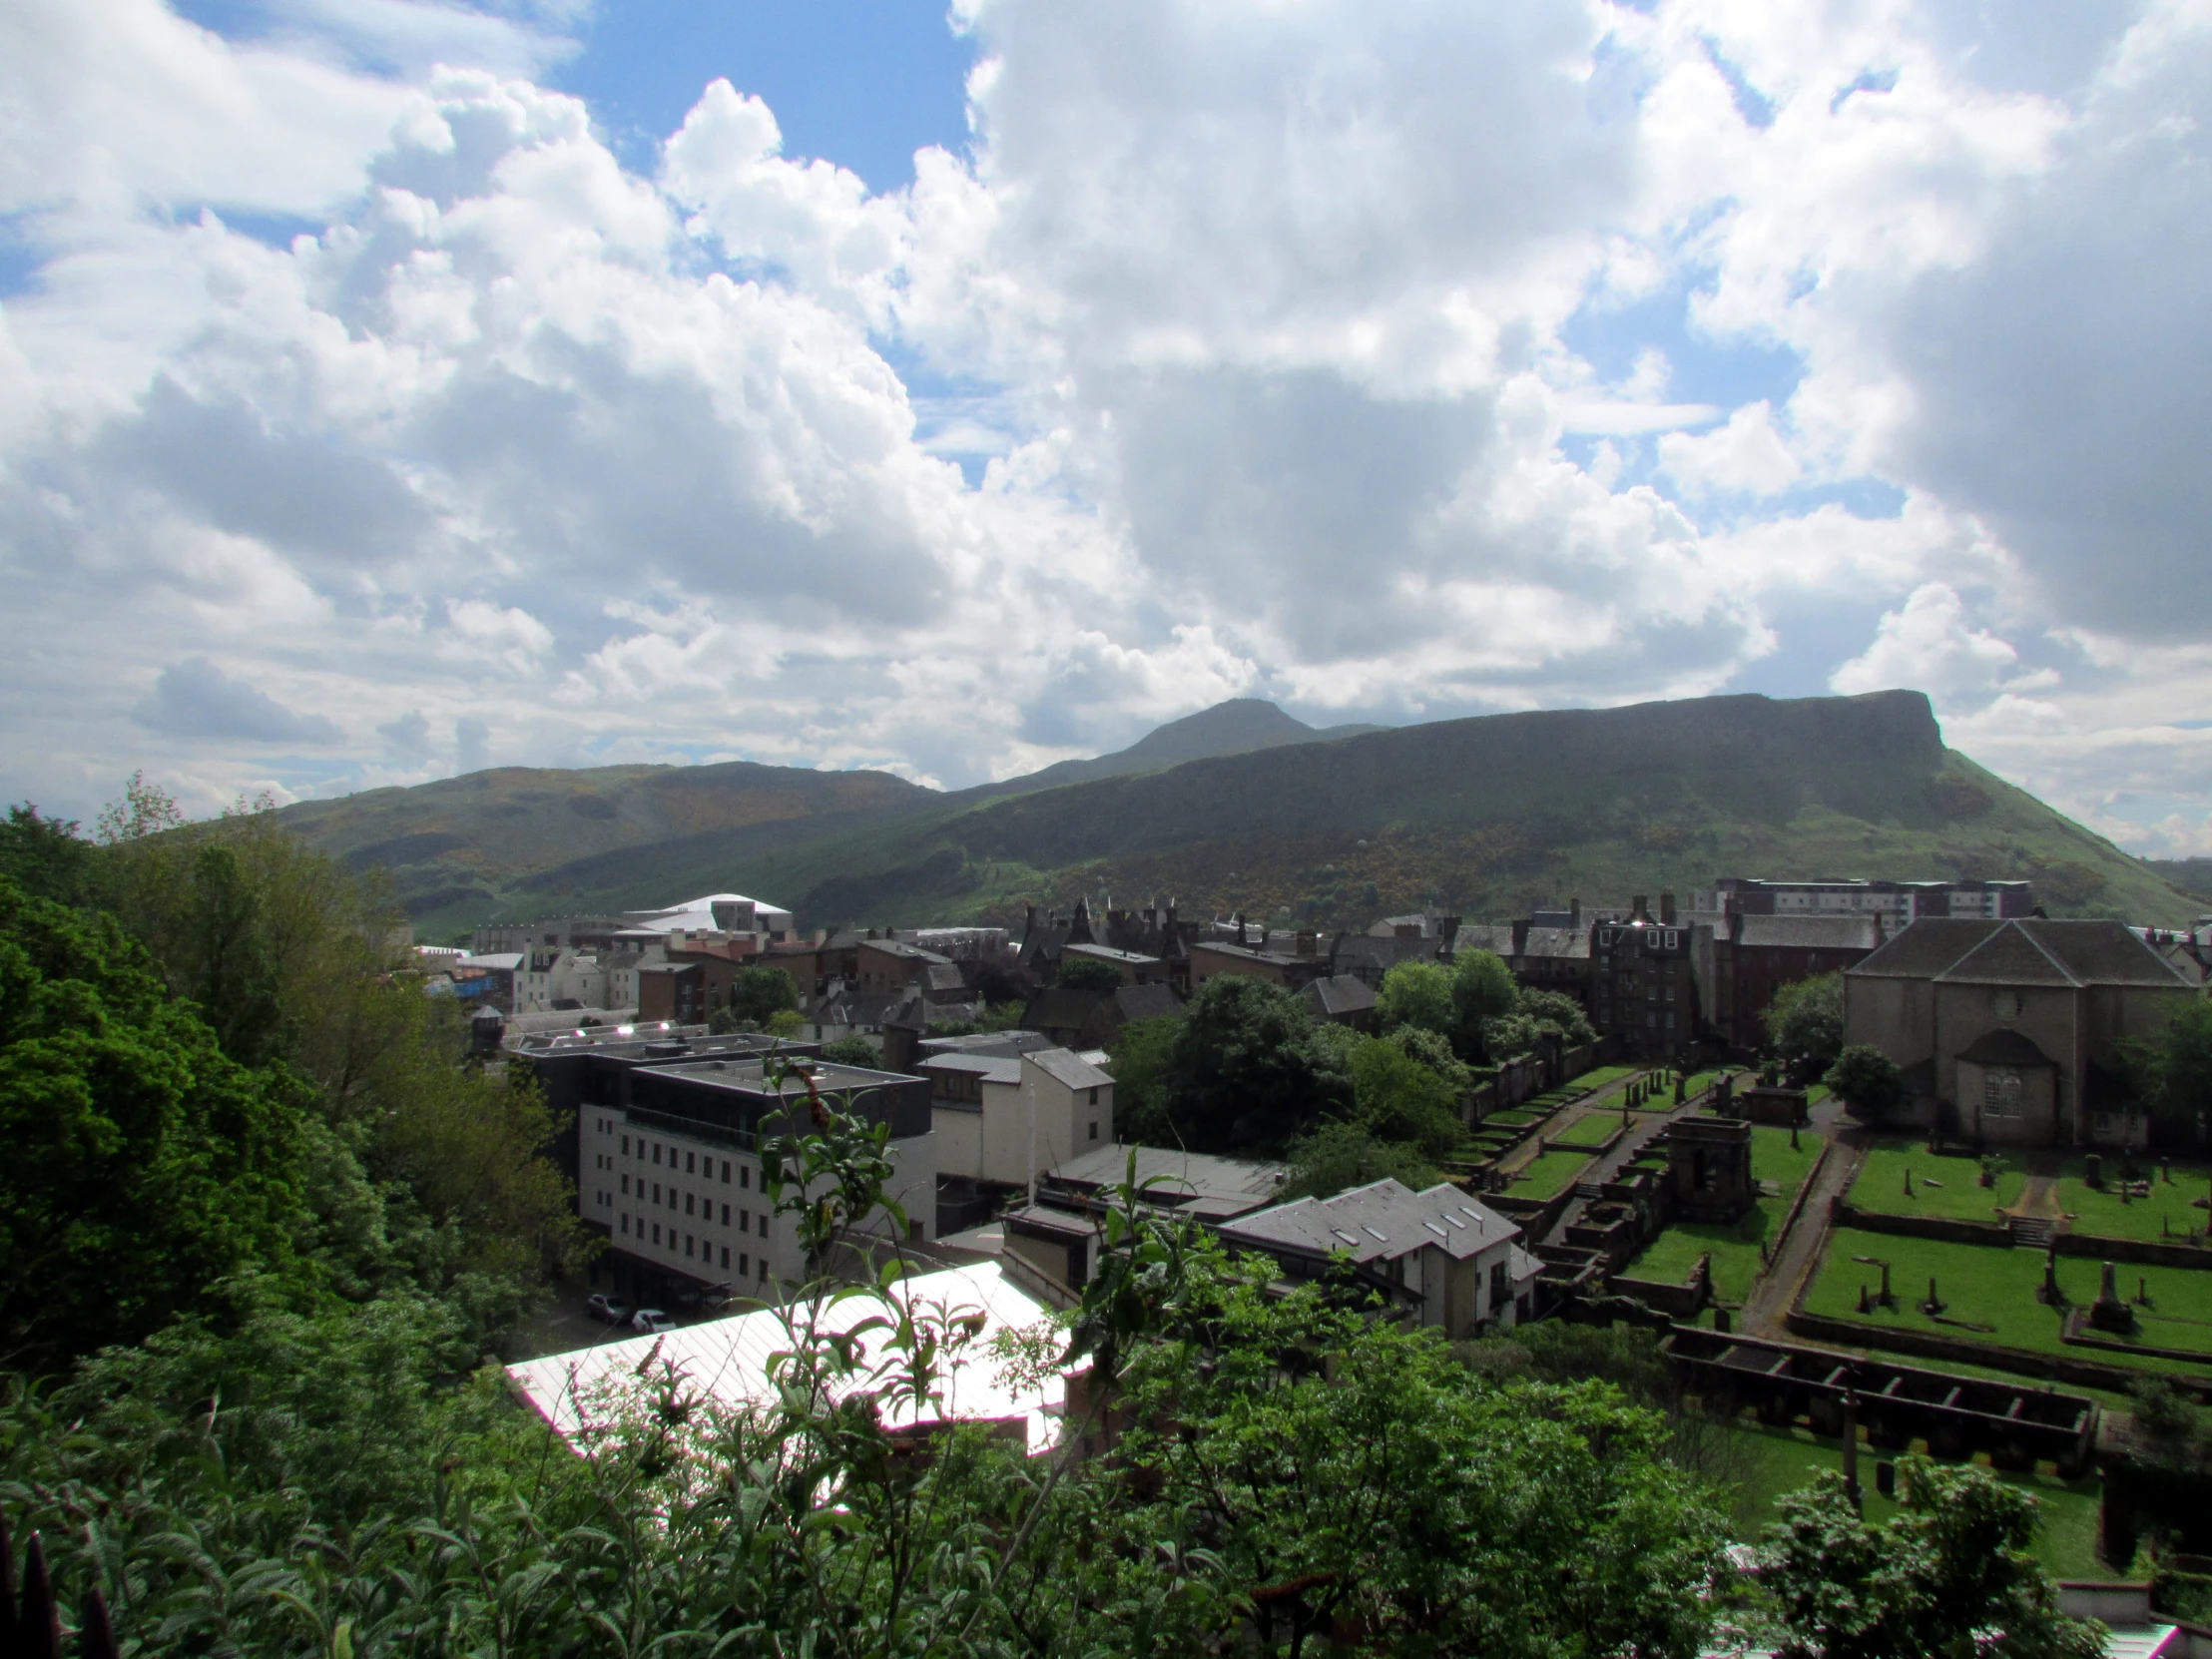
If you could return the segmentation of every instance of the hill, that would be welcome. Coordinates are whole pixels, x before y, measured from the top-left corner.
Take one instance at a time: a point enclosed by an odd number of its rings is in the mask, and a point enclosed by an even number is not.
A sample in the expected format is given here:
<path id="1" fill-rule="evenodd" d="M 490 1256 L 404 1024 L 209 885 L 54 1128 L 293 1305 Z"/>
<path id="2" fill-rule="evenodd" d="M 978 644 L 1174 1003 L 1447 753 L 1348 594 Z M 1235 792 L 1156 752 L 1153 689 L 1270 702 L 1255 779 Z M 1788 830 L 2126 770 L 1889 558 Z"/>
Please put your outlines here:
<path id="1" fill-rule="evenodd" d="M 970 800 L 1029 793 L 1106 778 L 1163 770 L 1195 760 L 1232 756 L 1294 745 L 1330 741 L 1388 729 L 1377 726 L 1347 725 L 1322 729 L 1312 728 L 1263 699 L 1233 699 L 1162 726 L 1125 750 L 1092 759 L 1061 762 L 1033 774 L 959 793 Z"/>
<path id="2" fill-rule="evenodd" d="M 1592 902 L 1706 885 L 1718 874 L 2031 877 L 2052 911 L 2178 924 L 2202 906 L 2150 867 L 1946 748 L 1925 697 L 1899 691 L 1855 698 L 1720 697 L 1605 710 L 1540 711 L 1281 743 L 1172 764 L 1176 743 L 1265 738 L 1285 727 L 1237 704 L 1146 751 L 1157 766 L 1007 795 L 997 787 L 940 796 L 877 774 L 827 774 L 695 768 L 628 785 L 648 804 L 681 779 L 735 797 L 724 811 L 752 816 L 656 838 L 618 839 L 528 869 L 521 848 L 560 838 L 513 835 L 496 890 L 488 867 L 480 886 L 509 915 L 662 901 L 683 891 L 736 887 L 794 907 L 805 925 L 989 918 L 1018 925 L 1023 903 L 1113 894 L 1122 904 L 1175 895 L 1186 913 L 1233 911 L 1327 927 L 1364 925 L 1376 915 L 1433 903 L 1473 917 L 1513 914 L 1535 901 L 1579 895 Z M 425 923 L 448 931 L 481 917 L 480 900 L 420 908 Z M 502 811 L 558 781 L 599 775 L 547 773 L 508 790 Z M 424 789 L 467 797 L 468 779 Z M 299 827 L 321 844 L 326 833 L 313 819 Z M 530 808 L 497 821 L 518 831 Z M 554 800 L 537 817 L 575 813 Z M 782 802 L 775 815 L 743 805 Z"/>

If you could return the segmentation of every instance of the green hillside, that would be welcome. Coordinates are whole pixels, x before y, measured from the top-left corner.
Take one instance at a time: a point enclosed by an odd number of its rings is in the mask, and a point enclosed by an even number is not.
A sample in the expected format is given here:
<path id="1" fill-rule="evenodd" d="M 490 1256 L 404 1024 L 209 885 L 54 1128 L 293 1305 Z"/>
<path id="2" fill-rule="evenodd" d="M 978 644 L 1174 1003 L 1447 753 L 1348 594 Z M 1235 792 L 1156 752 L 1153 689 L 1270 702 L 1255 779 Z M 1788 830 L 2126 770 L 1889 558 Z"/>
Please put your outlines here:
<path id="1" fill-rule="evenodd" d="M 484 917 L 663 902 L 699 890 L 737 888 L 795 907 L 804 925 L 972 919 L 1018 923 L 1023 903 L 1112 894 L 1117 904 L 1174 896 L 1187 914 L 1244 912 L 1328 926 L 1363 926 L 1377 915 L 1434 903 L 1472 917 L 1516 914 L 1535 901 L 1579 896 L 1594 904 L 1671 889 L 1682 895 L 1722 874 L 2028 877 L 2052 914 L 2110 914 L 2175 925 L 2203 907 L 2152 868 L 1945 748 L 1925 697 L 1903 693 L 1780 701 L 1753 696 L 1486 717 L 1288 744 L 996 799 L 986 790 L 939 796 L 876 774 L 621 769 L 628 783 L 581 783 L 608 774 L 483 774 L 529 781 L 491 788 L 475 823 L 500 830 L 498 866 L 488 850 L 463 896 L 415 886 L 421 936 L 443 936 Z M 455 833 L 407 819 L 406 800 L 438 790 L 449 814 L 485 790 L 466 780 L 332 804 L 300 828 L 327 845 L 327 813 L 379 800 L 378 835 L 342 849 L 358 858 L 415 834 Z M 626 839 L 684 782 L 736 821 Z M 580 819 L 550 780 L 568 780 L 622 805 L 614 821 Z M 418 884 L 461 854 L 447 850 L 399 868 Z M 530 862 L 521 852 L 564 838 L 583 853 Z M 600 842 L 582 846 L 577 822 L 602 827 Z"/>

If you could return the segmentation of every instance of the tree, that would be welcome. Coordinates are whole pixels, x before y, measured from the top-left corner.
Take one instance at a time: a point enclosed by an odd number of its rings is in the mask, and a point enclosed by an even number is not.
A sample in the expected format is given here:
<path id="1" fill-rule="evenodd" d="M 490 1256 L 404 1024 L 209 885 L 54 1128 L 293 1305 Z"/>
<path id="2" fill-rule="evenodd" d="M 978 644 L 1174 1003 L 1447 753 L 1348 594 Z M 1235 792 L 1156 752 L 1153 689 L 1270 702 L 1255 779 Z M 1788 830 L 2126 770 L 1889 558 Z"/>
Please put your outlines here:
<path id="1" fill-rule="evenodd" d="M 2027 1552 L 2036 1524 L 2036 1499 L 1985 1470 L 1907 1455 L 1899 1463 L 1900 1514 L 1886 1523 L 1868 1523 L 1853 1508 L 1837 1470 L 1823 1471 L 1813 1487 L 1778 1500 L 1783 1519 L 1767 1533 L 1775 1558 L 1763 1581 L 1776 1600 L 1789 1638 L 1787 1653 L 1824 1659 L 1915 1659 L 1924 1655 L 1970 1659 L 1981 1650 L 1978 1632 L 2002 1631 L 2001 1652 L 2038 1659 L 2092 1659 L 2103 1652 L 2103 1627 L 2062 1614 L 2044 1569 Z"/>
<path id="2" fill-rule="evenodd" d="M 1247 974 L 1218 974 L 1199 984 L 1177 1029 L 1170 1065 L 1161 1081 L 1169 1124 L 1182 1143 L 1194 1150 L 1280 1147 L 1329 1115 L 1345 1116 L 1352 1107 L 1351 1080 L 1317 1038 L 1310 1014 L 1287 990 Z"/>
<path id="3" fill-rule="evenodd" d="M 1431 962 L 1411 960 L 1397 963 L 1384 974 L 1377 993 L 1379 1015 L 1385 1030 L 1407 1025 L 1447 1036 L 1455 1024 L 1451 976 L 1440 966 Z"/>
<path id="4" fill-rule="evenodd" d="M 34 805 L 25 804 L 10 808 L 6 822 L 0 825 L 0 877 L 12 880 L 25 894 L 63 904 L 82 904 L 90 901 L 93 870 L 93 847 L 80 837 L 76 822 L 42 818 Z"/>
<path id="5" fill-rule="evenodd" d="M 1581 1003 L 1565 993 L 1546 989 L 1523 987 L 1517 994 L 1515 1011 L 1531 1020 L 1543 1034 L 1557 1036 L 1566 1047 L 1578 1047 L 1596 1041 L 1596 1034 Z"/>
<path id="6" fill-rule="evenodd" d="M 1507 963 L 1493 951 L 1468 949 L 1455 956 L 1452 969 L 1452 994 L 1457 1016 L 1457 1030 L 1461 1039 L 1461 1052 L 1471 1056 L 1482 1052 L 1481 1030 L 1487 1021 L 1508 1015 L 1517 1007 L 1519 987 Z"/>
<path id="7" fill-rule="evenodd" d="M 1606 1384 L 1485 1386 L 1454 1365 L 1435 1337 L 1333 1300 L 1311 1283 L 1278 1295 L 1274 1263 L 1229 1263 L 1197 1244 L 1170 1306 L 1183 1315 L 1132 1354 L 1126 1377 L 1118 1501 L 1090 1530 L 1095 1558 L 1152 1574 L 1202 1549 L 1242 1594 L 1254 1652 L 1296 1655 L 1344 1631 L 1362 1652 L 1693 1655 L 1708 1621 L 1699 1593 L 1723 1542 L 1722 1522 L 1694 1482 L 1659 1456 L 1662 1419 L 1626 1404 Z"/>
<path id="8" fill-rule="evenodd" d="M 2153 1037 L 2130 1044 L 2125 1052 L 2141 1093 L 2149 1105 L 2161 1141 L 2179 1145 L 2196 1144 L 2199 1125 L 2212 1110 L 2212 1001 L 2178 994 L 2169 999 L 2166 1021 Z"/>
<path id="9" fill-rule="evenodd" d="M 1879 1116 L 1901 1101 L 1903 1093 L 1900 1069 L 1887 1055 L 1873 1045 L 1859 1044 L 1845 1047 L 1823 1078 L 1833 1093 L 1854 1111 L 1866 1116 Z"/>
<path id="10" fill-rule="evenodd" d="M 821 1057 L 826 1062 L 870 1069 L 882 1069 L 882 1057 L 878 1049 L 864 1037 L 853 1034 L 824 1044 Z"/>
<path id="11" fill-rule="evenodd" d="M 1364 1122 L 1342 1121 L 1323 1124 L 1312 1134 L 1292 1143 L 1288 1175 L 1278 1199 L 1285 1202 L 1303 1197 L 1327 1198 L 1345 1190 L 1387 1178 L 1395 1179 L 1414 1191 L 1424 1191 L 1441 1177 L 1417 1145 L 1380 1141 Z"/>
<path id="12" fill-rule="evenodd" d="M 1843 976 L 1840 971 L 1801 980 L 1781 987 L 1761 1017 L 1767 1029 L 1770 1054 L 1788 1064 L 1793 1078 L 1808 1079 L 1821 1076 L 1833 1065 L 1844 1047 Z"/>
<path id="13" fill-rule="evenodd" d="M 1164 1015 L 1125 1023 L 1108 1038 L 1109 1070 L 1114 1079 L 1115 1130 L 1117 1139 L 1131 1144 L 1174 1145 L 1169 1077 L 1182 1016 Z"/>
<path id="14" fill-rule="evenodd" d="M 1112 992 L 1124 983 L 1123 971 L 1115 963 L 1098 958 L 1079 955 L 1063 954 L 1058 963 L 1055 982 L 1059 988 L 1086 992 Z"/>
<path id="15" fill-rule="evenodd" d="M 1450 1086 L 1455 1099 L 1463 1100 L 1475 1085 L 1472 1071 L 1456 1056 L 1449 1040 L 1420 1026 L 1402 1025 L 1387 1033 L 1382 1040 L 1397 1048 L 1434 1072 Z"/>
<path id="16" fill-rule="evenodd" d="M 66 909 L 0 880 L 0 1141 L 9 1151 L 0 1169 L 0 1355 L 52 1359 L 142 1337 L 179 1315 L 222 1305 L 223 1282 L 245 1272 L 289 1267 L 312 1228 L 302 1201 L 313 1121 L 313 1093 L 288 1072 L 253 1070 L 228 1057 L 194 1007 L 172 1000 L 144 954 L 111 919 Z"/>
<path id="17" fill-rule="evenodd" d="M 1357 1120 L 1380 1142 L 1411 1144 L 1432 1160 L 1453 1151 L 1464 1139 L 1459 1107 L 1462 1096 L 1444 1077 L 1397 1045 L 1385 1040 L 1360 1038 L 1350 1057 Z"/>
<path id="18" fill-rule="evenodd" d="M 777 968 L 755 965 L 740 968 L 733 977 L 726 1005 L 710 1014 L 710 1029 L 715 1032 L 767 1030 L 774 1015 L 798 1009 L 798 987 L 792 976 Z"/>

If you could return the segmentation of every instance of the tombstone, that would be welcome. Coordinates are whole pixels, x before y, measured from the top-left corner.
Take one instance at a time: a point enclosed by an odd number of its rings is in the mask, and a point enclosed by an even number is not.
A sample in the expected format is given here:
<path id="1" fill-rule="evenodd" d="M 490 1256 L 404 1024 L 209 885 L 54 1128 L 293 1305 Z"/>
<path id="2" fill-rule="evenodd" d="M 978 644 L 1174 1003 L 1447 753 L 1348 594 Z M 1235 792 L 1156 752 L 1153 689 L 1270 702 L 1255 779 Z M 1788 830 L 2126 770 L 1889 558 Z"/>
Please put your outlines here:
<path id="1" fill-rule="evenodd" d="M 2147 1282 L 2143 1276 L 2138 1277 L 2138 1293 L 2135 1300 L 2138 1306 L 2148 1308 L 2152 1306 L 2147 1290 Z"/>
<path id="2" fill-rule="evenodd" d="M 1791 1149 L 1795 1151 L 1800 1150 L 1799 1135 L 1798 1127 L 1794 1124 L 1791 1129 Z"/>
<path id="3" fill-rule="evenodd" d="M 2134 1311 L 2117 1293 L 2114 1265 L 2107 1261 L 2102 1264 L 2099 1293 L 2089 1312 L 2089 1322 L 2096 1330 L 2116 1333 L 2132 1333 L 2136 1323 Z"/>
<path id="4" fill-rule="evenodd" d="M 1936 1278 L 1930 1276 L 1928 1296 L 1920 1309 L 1923 1314 L 1933 1318 L 1945 1312 L 1947 1306 L 1938 1298 Z"/>
<path id="5" fill-rule="evenodd" d="M 2058 1284 L 2055 1272 L 2055 1249 L 2052 1245 L 2046 1247 L 2043 1281 L 2036 1294 L 2038 1301 L 2054 1308 L 2062 1308 L 2066 1305 L 2062 1290 Z"/>
<path id="6" fill-rule="evenodd" d="M 1859 1294 L 1857 1312 L 1863 1316 L 1871 1315 L 1874 1309 L 1870 1300 L 1868 1287 L 1863 1281 L 1859 1288 Z"/>
<path id="7" fill-rule="evenodd" d="M 1908 1197 L 1914 1196 L 1914 1191 L 1910 1166 L 1905 1167 L 1904 1180 L 1904 1195 Z"/>
<path id="8" fill-rule="evenodd" d="M 1751 1171 L 1751 1125 L 1743 1120 L 1694 1115 L 1673 1121 L 1667 1138 L 1668 1182 L 1678 1216 L 1698 1222 L 1733 1222 L 1741 1219 L 1757 1199 L 1757 1189 Z"/>
<path id="9" fill-rule="evenodd" d="M 1686 1075 L 1677 1071 L 1674 1083 L 1674 1104 L 1679 1105 L 1686 1103 Z"/>
<path id="10" fill-rule="evenodd" d="M 2084 1184 L 2091 1188 L 2101 1190 L 2103 1186 L 2101 1156 L 2095 1153 L 2089 1153 L 2084 1160 Z"/>

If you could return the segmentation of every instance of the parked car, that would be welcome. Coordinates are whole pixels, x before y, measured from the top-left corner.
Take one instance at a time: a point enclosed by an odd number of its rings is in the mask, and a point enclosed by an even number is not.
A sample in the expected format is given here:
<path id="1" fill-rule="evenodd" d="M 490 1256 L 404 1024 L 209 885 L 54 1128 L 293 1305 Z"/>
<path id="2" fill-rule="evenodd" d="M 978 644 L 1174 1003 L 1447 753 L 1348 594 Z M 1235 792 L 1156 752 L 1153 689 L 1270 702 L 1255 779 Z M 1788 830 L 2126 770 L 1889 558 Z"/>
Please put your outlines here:
<path id="1" fill-rule="evenodd" d="M 630 1320 L 631 1310 L 625 1305 L 603 1294 L 595 1294 L 587 1299 L 586 1310 L 588 1315 L 611 1325 L 624 1325 Z"/>
<path id="2" fill-rule="evenodd" d="M 676 1329 L 675 1322 L 661 1309 L 640 1309 L 631 1319 L 630 1324 L 633 1331 L 641 1333 L 658 1334 Z"/>

